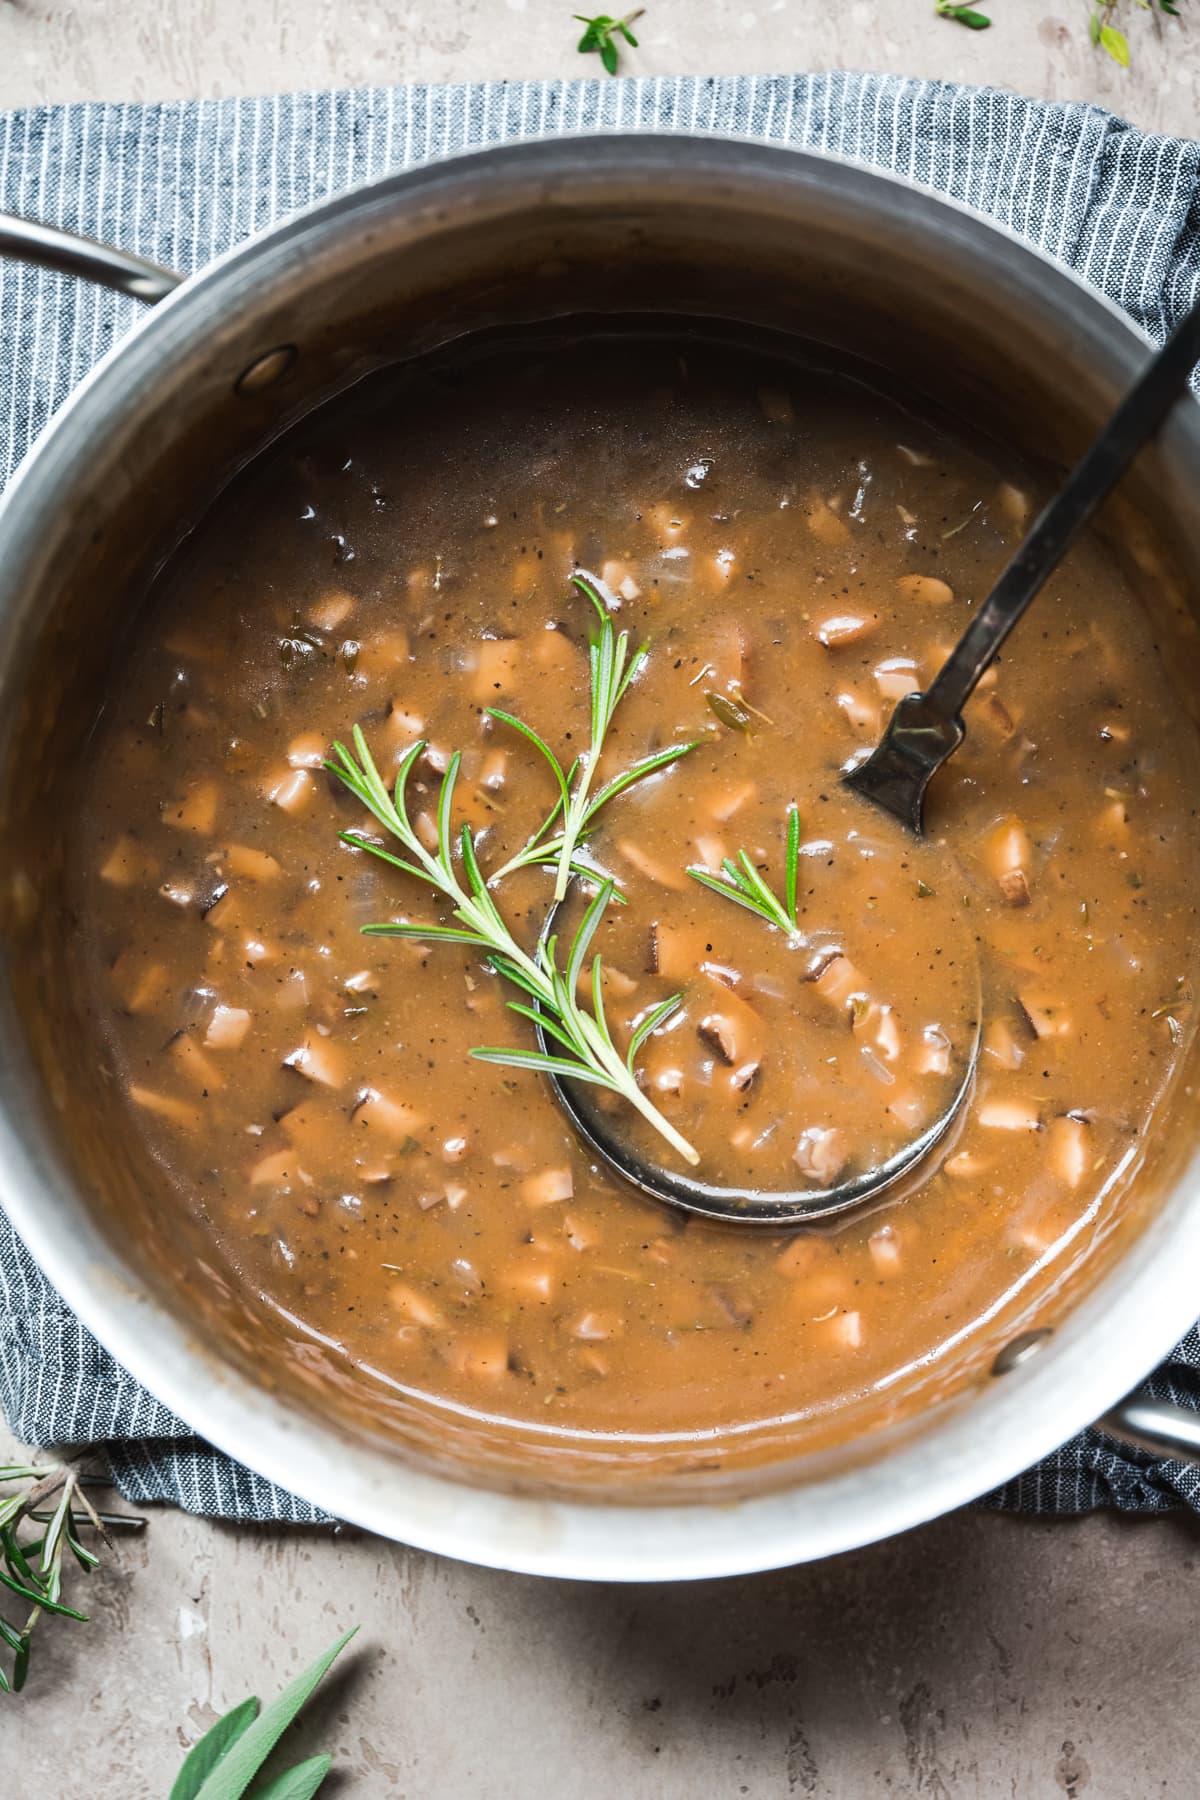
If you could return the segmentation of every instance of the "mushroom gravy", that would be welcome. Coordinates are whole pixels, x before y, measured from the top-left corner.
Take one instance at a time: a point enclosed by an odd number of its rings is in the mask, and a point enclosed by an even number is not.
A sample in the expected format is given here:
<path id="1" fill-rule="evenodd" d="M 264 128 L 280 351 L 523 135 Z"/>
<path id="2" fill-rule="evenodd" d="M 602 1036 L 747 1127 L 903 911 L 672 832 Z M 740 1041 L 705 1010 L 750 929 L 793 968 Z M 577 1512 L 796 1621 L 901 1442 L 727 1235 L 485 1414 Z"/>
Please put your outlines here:
<path id="1" fill-rule="evenodd" d="M 491 1417 L 603 1433 L 673 1434 L 836 1411 L 959 1341 L 1120 1205 L 1188 1027 L 1193 977 L 1196 731 L 1165 689 L 1151 629 L 1108 554 L 1088 543 L 1053 580 L 968 709 L 968 742 L 932 789 L 929 841 L 919 845 L 837 784 L 840 765 L 875 739 L 894 698 L 929 679 L 1024 529 L 1031 503 L 1024 473 L 845 377 L 743 349 L 612 337 L 459 353 L 371 382 L 316 414 L 237 481 L 170 569 L 112 687 L 80 806 L 79 910 L 87 922 L 92 1007 L 120 1077 L 123 1105 L 187 1207 L 200 1213 L 248 1290 L 388 1383 Z M 984 974 L 981 1076 L 963 1123 L 920 1183 L 829 1228 L 782 1233 L 684 1221 L 632 1193 L 588 1161 L 539 1076 L 470 1059 L 472 1047 L 533 1042 L 508 989 L 471 947 L 360 936 L 376 920 L 452 921 L 430 890 L 339 837 L 374 827 L 321 763 L 358 723 L 385 777 L 413 741 L 427 740 L 409 798 L 418 833 L 430 839 L 448 755 L 463 751 L 454 823 L 470 822 L 486 874 L 515 855 L 555 801 L 555 782 L 535 749 L 487 708 L 527 720 L 567 766 L 588 740 L 590 610 L 569 581 L 582 568 L 648 658 L 615 715 L 601 777 L 671 743 L 696 747 L 604 809 L 585 852 L 622 890 L 597 936 L 616 1038 L 674 991 L 683 1001 L 638 1058 L 644 1090 L 700 1151 L 705 1176 L 815 1187 L 885 1153 L 933 1117 L 976 1020 L 975 958 Z M 697 882 L 741 852 L 780 895 L 790 808 L 800 817 L 796 939 Z M 536 940 L 554 878 L 536 867 L 506 877 L 496 896 L 527 945 Z M 640 1150 L 672 1153 L 630 1112 Z"/>

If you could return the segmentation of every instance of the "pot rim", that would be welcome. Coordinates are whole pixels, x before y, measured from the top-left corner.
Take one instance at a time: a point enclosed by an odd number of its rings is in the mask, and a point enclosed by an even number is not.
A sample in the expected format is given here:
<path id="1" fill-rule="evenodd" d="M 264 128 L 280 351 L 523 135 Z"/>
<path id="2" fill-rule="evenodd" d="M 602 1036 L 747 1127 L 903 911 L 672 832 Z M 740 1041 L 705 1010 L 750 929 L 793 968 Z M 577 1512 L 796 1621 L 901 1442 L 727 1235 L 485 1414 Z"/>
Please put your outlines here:
<path id="1" fill-rule="evenodd" d="M 732 1502 L 645 1506 L 616 1499 L 563 1501 L 509 1495 L 411 1467 L 382 1447 L 346 1442 L 330 1425 L 308 1418 L 225 1364 L 128 1271 L 63 1172 L 42 1167 L 23 1130 L 20 1072 L 0 1050 L 0 1204 L 63 1299 L 130 1374 L 209 1442 L 283 1487 L 361 1527 L 421 1549 L 507 1570 L 582 1579 L 656 1581 L 746 1574 L 849 1550 L 927 1521 L 1008 1481 L 1103 1414 L 1166 1355 L 1196 1317 L 1194 1270 L 1200 1249 L 1200 1157 L 1194 1156 L 1175 1191 L 1121 1259 L 1071 1311 L 1039 1354 L 916 1430 L 908 1441 L 844 1473 L 807 1479 L 783 1491 Z M 851 198 L 864 187 L 890 189 L 888 205 L 926 221 L 948 221 L 982 253 L 998 249 L 1049 288 L 1048 304 L 1070 307 L 1076 326 L 1102 343 L 1113 373 L 1127 379 L 1148 339 L 1113 302 L 1017 234 L 954 200 L 849 159 L 733 135 L 638 132 L 565 135 L 459 153 L 337 194 L 236 245 L 186 281 L 112 346 L 65 403 L 31 451 L 0 504 L 0 541 L 17 547 L 0 565 L 20 569 L 23 522 L 50 503 L 89 434 L 102 431 L 138 358 L 151 370 L 205 323 L 248 267 L 293 253 L 312 234 L 385 206 L 451 204 L 480 171 L 547 182 L 612 170 L 648 178 L 685 162 L 691 176 L 707 164 L 714 177 L 820 179 Z M 51 1180 L 62 1209 L 43 1204 Z M 1199 407 L 1187 415 L 1200 441 Z"/>

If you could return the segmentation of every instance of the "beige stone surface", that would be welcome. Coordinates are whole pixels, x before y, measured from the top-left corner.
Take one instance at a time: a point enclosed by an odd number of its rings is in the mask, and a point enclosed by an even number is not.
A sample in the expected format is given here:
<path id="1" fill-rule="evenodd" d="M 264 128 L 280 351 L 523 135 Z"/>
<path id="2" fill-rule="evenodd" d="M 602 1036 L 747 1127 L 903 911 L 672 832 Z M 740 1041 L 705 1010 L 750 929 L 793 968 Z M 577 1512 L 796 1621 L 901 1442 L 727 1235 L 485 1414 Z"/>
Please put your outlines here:
<path id="1" fill-rule="evenodd" d="M 640 1589 L 543 1581 L 468 1568 L 362 1536 L 200 1524 L 159 1509 L 144 1539 L 125 1545 L 115 1566 L 91 1578 L 92 1623 L 53 1622 L 39 1648 L 33 1687 L 0 1710 L 0 1789 L 8 1800 L 164 1800 L 185 1748 L 216 1715 L 252 1690 L 268 1696 L 352 1622 L 362 1626 L 353 1654 L 295 1733 L 292 1757 L 331 1751 L 343 1778 L 329 1793 L 361 1800 L 809 1800 L 1153 1800 L 1193 1800 L 1200 1787 L 1195 1761 L 1200 1529 L 1187 1520 L 1038 1522 L 964 1513 L 852 1556 L 754 1578 Z"/>
<path id="2" fill-rule="evenodd" d="M 0 0 L 0 107 L 78 98 L 149 99 L 250 93 L 317 86 L 598 73 L 597 59 L 577 57 L 572 11 L 589 11 L 581 0 L 441 0 L 425 5 L 400 0 Z M 628 72 L 640 74 L 767 72 L 851 67 L 995 83 L 1050 98 L 1095 100 L 1146 127 L 1191 135 L 1200 129 L 1200 20 L 1181 23 L 1146 14 L 1134 0 L 1117 0 L 1133 51 L 1131 71 L 1124 71 L 1088 45 L 1088 0 L 976 0 L 995 19 L 992 29 L 976 33 L 934 16 L 932 0 L 650 0 L 637 29 L 642 48 L 625 56 Z"/>
<path id="3" fill-rule="evenodd" d="M 881 1794 L 935 1800 L 1135 1800 L 1200 1793 L 1195 1761 L 1200 1533 L 1186 1520 L 1033 1523 L 963 1513 L 906 1537 L 830 1563 L 745 1580 L 636 1590 L 546 1583 L 471 1569 L 360 1536 L 226 1527 L 157 1510 L 148 1532 L 91 1582 L 92 1623 L 46 1628 L 28 1694 L 0 1705 L 0 1793 L 4 1800 L 163 1800 L 186 1743 L 248 1690 L 269 1695 L 342 1627 L 360 1622 L 359 1649 L 298 1734 L 296 1754 L 328 1747 L 346 1774 L 330 1791 L 364 1800 L 481 1800 L 753 1797 L 858 1800 Z M 74 98 L 170 98 L 349 83 L 595 73 L 575 52 L 568 0 L 443 0 L 429 7 L 363 0 L 0 0 L 0 107 Z M 861 67 L 999 83 L 1048 97 L 1093 99 L 1148 127 L 1187 133 L 1200 129 L 1200 22 L 1164 23 L 1122 0 L 1135 66 L 1126 74 L 1088 47 L 1085 0 L 977 0 L 997 22 L 977 35 L 935 18 L 928 0 L 650 0 L 631 73 L 726 72 Z"/>

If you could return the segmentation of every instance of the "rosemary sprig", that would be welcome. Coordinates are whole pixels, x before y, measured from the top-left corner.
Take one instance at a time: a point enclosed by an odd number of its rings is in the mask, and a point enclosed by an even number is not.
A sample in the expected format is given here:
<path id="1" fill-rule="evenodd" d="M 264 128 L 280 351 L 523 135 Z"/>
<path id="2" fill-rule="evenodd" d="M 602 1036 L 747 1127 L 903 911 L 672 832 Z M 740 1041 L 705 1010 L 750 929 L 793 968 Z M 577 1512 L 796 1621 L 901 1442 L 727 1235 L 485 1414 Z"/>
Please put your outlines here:
<path id="1" fill-rule="evenodd" d="M 619 50 L 615 34 L 620 35 L 630 47 L 638 47 L 638 41 L 629 27 L 644 13 L 644 8 L 639 7 L 621 18 L 615 19 L 603 14 L 593 17 L 573 15 L 586 28 L 577 45 L 579 53 L 598 52 L 603 68 L 612 76 L 618 73 Z"/>
<path id="2" fill-rule="evenodd" d="M 168 1800 L 241 1800 L 279 1741 L 358 1628 L 354 1626 L 298 1676 L 262 1713 L 258 1698 L 249 1698 L 221 1717 L 190 1750 L 171 1789 Z M 276 1776 L 267 1786 L 255 1785 L 254 1792 L 264 1800 L 312 1800 L 322 1785 L 333 1761 L 329 1755 L 318 1755 Z"/>
<path id="3" fill-rule="evenodd" d="M 798 808 L 794 805 L 788 810 L 785 845 L 785 885 L 782 899 L 773 892 L 756 867 L 745 849 L 738 850 L 736 862 L 729 858 L 723 859 L 721 877 L 699 866 L 689 866 L 688 873 L 700 884 L 758 915 L 790 937 L 798 936 L 797 903 L 800 820 Z"/>
<path id="4" fill-rule="evenodd" d="M 487 1046 L 470 1052 L 482 1061 L 564 1076 L 610 1089 L 632 1104 L 680 1155 L 694 1165 L 699 1155 L 643 1093 L 636 1079 L 635 1058 L 646 1039 L 679 1005 L 678 994 L 656 1006 L 638 1023 L 624 1058 L 613 1040 L 604 1010 L 602 960 L 598 953 L 591 963 L 592 1012 L 581 1007 L 576 993 L 593 938 L 616 888 L 610 879 L 601 882 L 572 941 L 564 972 L 558 966 L 556 937 L 539 942 L 532 957 L 522 948 L 499 910 L 480 869 L 471 827 L 465 822 L 456 836 L 453 824 L 453 794 L 461 762 L 460 752 L 452 755 L 443 779 L 435 823 L 436 849 L 425 849 L 408 816 L 406 790 L 411 770 L 426 746 L 420 739 L 403 754 L 390 795 L 359 726 L 354 727 L 354 753 L 338 742 L 326 767 L 347 785 L 382 827 L 401 844 L 408 855 L 401 857 L 355 832 L 342 832 L 342 840 L 429 884 L 451 904 L 456 927 L 394 920 L 363 926 L 365 934 L 471 945 L 481 951 L 491 968 L 536 1001 L 537 1011 L 521 1001 L 508 1001 L 511 1010 L 538 1023 L 564 1054 L 551 1056 L 538 1051 Z M 453 856 L 457 844 L 462 872 L 461 879 Z"/>
<path id="5" fill-rule="evenodd" d="M 27 1679 L 34 1630 L 44 1613 L 86 1622 L 88 1615 L 62 1603 L 64 1561 L 68 1550 L 86 1572 L 98 1567 L 99 1558 L 80 1538 L 81 1529 L 93 1529 L 104 1543 L 111 1546 L 108 1525 L 141 1530 L 145 1521 L 131 1516 L 98 1514 L 86 1494 L 83 1478 L 75 1468 L 0 1465 L 0 1487 L 16 1486 L 18 1490 L 0 1497 L 0 1594 L 20 1602 L 19 1625 L 0 1615 L 0 1643 L 13 1654 L 9 1671 L 0 1665 L 0 1692 L 20 1692 Z"/>
<path id="6" fill-rule="evenodd" d="M 573 575 L 572 582 L 592 604 L 600 621 L 599 633 L 588 640 L 591 683 L 591 723 L 589 748 L 566 771 L 546 741 L 529 725 L 508 712 L 488 708 L 491 717 L 522 734 L 548 764 L 559 792 L 550 812 L 524 848 L 490 878 L 492 887 L 520 866 L 549 865 L 556 866 L 555 902 L 563 900 L 571 873 L 587 872 L 574 860 L 579 846 L 590 832 L 602 807 L 639 781 L 666 768 L 694 749 L 699 739 L 672 746 L 651 755 L 615 776 L 593 797 L 590 791 L 616 707 L 645 662 L 647 647 L 643 644 L 630 656 L 628 632 L 617 634 L 600 594 L 585 576 Z M 553 838 L 548 836 L 561 816 L 562 828 Z"/>

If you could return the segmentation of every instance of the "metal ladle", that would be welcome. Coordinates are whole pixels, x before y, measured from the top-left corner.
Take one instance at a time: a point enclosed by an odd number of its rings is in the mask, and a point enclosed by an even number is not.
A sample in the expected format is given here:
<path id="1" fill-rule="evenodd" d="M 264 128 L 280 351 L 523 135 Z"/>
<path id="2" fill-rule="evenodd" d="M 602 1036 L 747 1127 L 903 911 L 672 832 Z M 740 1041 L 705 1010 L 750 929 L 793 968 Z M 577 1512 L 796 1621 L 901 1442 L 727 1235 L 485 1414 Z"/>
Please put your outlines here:
<path id="1" fill-rule="evenodd" d="M 961 711 L 1008 636 L 1094 512 L 1172 408 L 1200 357 L 1200 303 L 1196 304 L 1147 367 L 1029 531 L 928 689 L 899 699 L 877 748 L 842 775 L 844 785 L 888 813 L 918 837 L 923 836 L 925 795 L 931 778 L 966 737 Z M 946 1135 L 972 1089 L 980 1044 L 982 1004 L 976 1007 L 975 1029 L 952 1099 L 935 1122 L 884 1162 L 838 1183 L 791 1190 L 767 1190 L 717 1185 L 659 1166 L 613 1134 L 609 1118 L 596 1107 L 591 1087 L 552 1075 L 548 1077 L 559 1102 L 583 1141 L 619 1175 L 649 1196 L 690 1212 L 741 1224 L 811 1223 L 873 1199 L 917 1167 Z M 537 1036 L 543 1052 L 549 1049 L 540 1027 Z M 547 934 L 553 930 L 555 907 L 546 923 Z"/>

